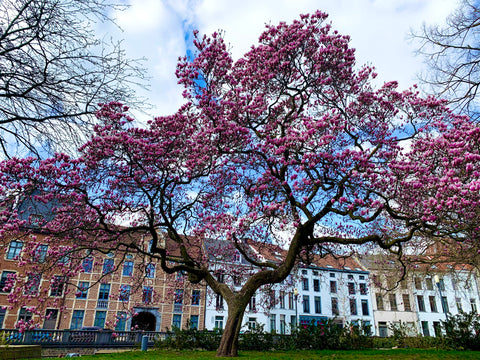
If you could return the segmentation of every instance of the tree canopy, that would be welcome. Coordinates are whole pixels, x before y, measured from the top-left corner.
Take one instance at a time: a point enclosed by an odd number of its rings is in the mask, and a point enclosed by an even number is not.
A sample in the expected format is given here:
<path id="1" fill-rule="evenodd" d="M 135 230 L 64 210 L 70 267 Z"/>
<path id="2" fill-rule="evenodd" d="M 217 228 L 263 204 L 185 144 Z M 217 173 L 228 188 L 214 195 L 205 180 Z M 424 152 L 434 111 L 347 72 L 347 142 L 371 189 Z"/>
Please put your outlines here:
<path id="1" fill-rule="evenodd" d="M 74 246 L 69 248 L 71 252 L 87 249 L 107 251 L 146 251 L 128 234 L 145 233 L 153 240 L 148 255 L 158 258 L 164 272 L 186 271 L 191 282 L 204 281 L 217 293 L 224 297 L 228 306 L 228 317 L 218 355 L 236 355 L 238 335 L 244 311 L 251 296 L 262 286 L 283 281 L 299 260 L 308 264 L 309 255 L 334 252 L 337 245 L 354 246 L 367 244 L 401 254 L 404 244 L 418 235 L 464 238 L 464 217 L 469 219 L 476 210 L 478 195 L 463 180 L 469 178 L 473 187 L 478 181 L 477 163 L 479 129 L 466 118 L 451 113 L 442 102 L 432 97 L 421 98 L 415 89 L 399 92 L 395 82 L 389 82 L 377 89 L 373 88 L 374 69 L 367 66 L 356 68 L 354 50 L 348 47 L 349 38 L 333 30 L 323 12 L 302 16 L 291 24 L 268 25 L 258 44 L 237 61 L 233 62 L 221 35 L 195 36 L 196 57 L 191 61 L 184 57 L 178 64 L 177 75 L 184 88 L 185 104 L 176 114 L 151 120 L 146 128 L 134 128 L 126 106 L 115 102 L 105 104 L 97 114 L 100 122 L 90 140 L 80 148 L 81 156 L 75 159 L 62 154 L 46 160 L 16 158 L 0 163 L 0 185 L 3 192 L 2 240 L 7 241 L 25 230 L 34 219 L 22 219 L 12 206 L 15 197 L 36 190 L 35 199 L 42 202 L 57 201 L 52 218 L 39 224 L 51 238 Z M 217 248 L 225 255 L 239 252 L 248 264 L 241 288 L 235 290 L 217 279 L 209 258 L 199 251 L 205 239 L 222 241 L 227 245 Z M 285 250 L 269 260 L 248 250 L 252 240 L 259 249 L 279 246 Z M 175 244 L 175 251 L 170 251 L 165 243 Z"/>
<path id="2" fill-rule="evenodd" d="M 94 24 L 113 21 L 108 17 L 111 11 L 125 7 L 106 0 L 60 0 L 5 0 L 0 3 L 0 149 L 3 158 L 17 154 L 51 155 L 55 152 L 75 149 L 88 138 L 84 134 L 89 132 L 94 121 L 98 103 L 115 100 L 135 103 L 134 86 L 144 84 L 144 74 L 137 61 L 126 58 L 119 42 L 98 38 L 94 31 Z"/>
<path id="3" fill-rule="evenodd" d="M 479 114 L 478 107 L 478 93 L 480 82 L 480 59 L 479 55 L 480 45 L 478 41 L 480 20 L 480 9 L 477 2 L 473 0 L 462 0 L 457 9 L 448 17 L 444 26 L 435 25 L 431 26 L 425 26 L 417 33 L 413 34 L 413 38 L 419 42 L 419 54 L 425 57 L 429 69 L 421 76 L 421 80 L 427 85 L 431 85 L 431 89 L 438 95 L 447 98 L 455 109 L 461 112 L 469 114 L 472 118 L 478 119 Z"/>

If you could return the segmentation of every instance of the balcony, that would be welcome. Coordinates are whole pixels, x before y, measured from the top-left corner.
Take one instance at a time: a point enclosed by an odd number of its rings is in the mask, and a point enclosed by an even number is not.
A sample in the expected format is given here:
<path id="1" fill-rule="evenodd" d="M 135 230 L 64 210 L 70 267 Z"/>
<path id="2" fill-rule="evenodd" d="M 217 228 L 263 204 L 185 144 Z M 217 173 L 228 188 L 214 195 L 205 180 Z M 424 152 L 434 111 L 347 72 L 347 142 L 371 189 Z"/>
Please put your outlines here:
<path id="1" fill-rule="evenodd" d="M 97 303 L 97 309 L 108 309 L 108 300 L 98 300 Z"/>

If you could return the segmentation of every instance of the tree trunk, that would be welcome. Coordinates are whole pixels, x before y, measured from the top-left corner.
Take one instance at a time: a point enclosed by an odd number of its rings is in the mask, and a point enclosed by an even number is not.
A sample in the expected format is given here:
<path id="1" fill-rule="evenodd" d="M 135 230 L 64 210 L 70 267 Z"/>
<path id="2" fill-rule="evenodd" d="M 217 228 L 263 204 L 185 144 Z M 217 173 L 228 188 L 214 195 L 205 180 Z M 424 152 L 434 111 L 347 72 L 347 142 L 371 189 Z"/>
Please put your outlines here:
<path id="1" fill-rule="evenodd" d="M 217 352 L 216 357 L 234 357 L 238 356 L 238 339 L 240 331 L 242 325 L 242 321 L 245 307 L 238 304 L 232 304 L 232 306 L 229 305 L 228 316 L 224 331 Z"/>

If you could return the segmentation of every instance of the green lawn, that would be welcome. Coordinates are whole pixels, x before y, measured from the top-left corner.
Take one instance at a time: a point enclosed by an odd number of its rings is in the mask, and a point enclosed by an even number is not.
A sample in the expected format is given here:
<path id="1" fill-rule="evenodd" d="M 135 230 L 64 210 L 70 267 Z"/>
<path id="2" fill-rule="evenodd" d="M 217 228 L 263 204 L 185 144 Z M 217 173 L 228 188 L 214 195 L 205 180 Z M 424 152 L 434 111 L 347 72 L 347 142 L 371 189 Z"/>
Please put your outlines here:
<path id="1" fill-rule="evenodd" d="M 480 352 L 462 351 L 427 350 L 405 349 L 396 349 L 394 350 L 375 350 L 353 351 L 333 351 L 329 350 L 321 351 L 300 351 L 278 352 L 264 352 L 242 351 L 239 355 L 239 359 L 244 359 L 295 360 L 320 359 L 351 360 L 375 359 L 376 360 L 416 359 L 421 360 L 437 360 L 460 359 L 464 360 L 475 359 L 480 359 Z M 132 351 L 110 354 L 99 354 L 92 356 L 82 356 L 81 360 L 175 360 L 192 359 L 199 360 L 215 358 L 215 352 L 203 351 L 190 351 L 186 350 L 182 351 L 164 350 L 149 350 L 148 352 Z"/>

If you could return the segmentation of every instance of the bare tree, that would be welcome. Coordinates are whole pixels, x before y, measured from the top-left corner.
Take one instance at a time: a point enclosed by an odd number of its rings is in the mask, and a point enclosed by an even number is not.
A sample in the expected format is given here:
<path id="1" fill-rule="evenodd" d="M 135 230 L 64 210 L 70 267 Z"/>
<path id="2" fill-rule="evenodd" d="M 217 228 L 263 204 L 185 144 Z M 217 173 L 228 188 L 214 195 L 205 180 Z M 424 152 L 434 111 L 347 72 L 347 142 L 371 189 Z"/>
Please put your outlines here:
<path id="1" fill-rule="evenodd" d="M 478 95 L 480 84 L 480 5 L 476 0 L 462 0 L 458 8 L 448 17 L 444 26 L 435 25 L 431 26 L 424 25 L 420 32 L 411 36 L 420 42 L 418 53 L 424 56 L 430 69 L 420 77 L 424 83 L 430 85 L 436 93 L 448 99 L 456 110 L 464 112 L 476 119 L 480 117 Z"/>
<path id="2" fill-rule="evenodd" d="M 127 59 L 119 43 L 96 38 L 93 26 L 101 22 L 112 22 L 108 14 L 123 7 L 107 0 L 1 0 L 0 5 L 0 150 L 6 158 L 17 152 L 29 152 L 38 156 L 59 149 L 64 150 L 75 149 L 82 132 L 88 130 L 95 118 L 93 114 L 97 104 L 115 99 L 132 104 L 134 96 L 133 85 L 144 85 L 144 77 L 138 61 Z"/>

